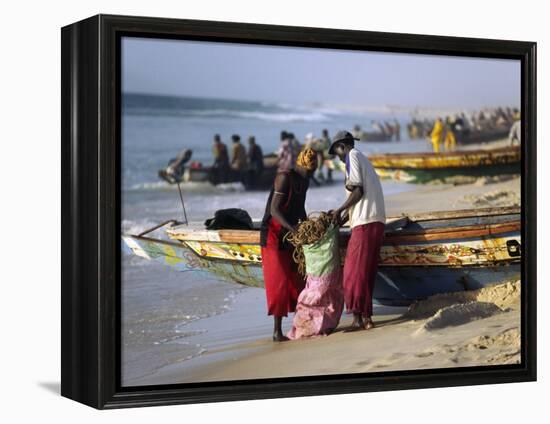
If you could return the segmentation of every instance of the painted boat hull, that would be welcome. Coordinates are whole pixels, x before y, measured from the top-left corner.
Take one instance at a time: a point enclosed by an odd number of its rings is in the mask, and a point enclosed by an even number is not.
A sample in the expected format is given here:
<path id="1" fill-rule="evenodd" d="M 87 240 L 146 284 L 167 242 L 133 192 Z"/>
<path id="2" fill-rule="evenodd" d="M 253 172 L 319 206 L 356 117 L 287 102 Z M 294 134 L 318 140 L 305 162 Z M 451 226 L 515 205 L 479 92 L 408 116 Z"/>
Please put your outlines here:
<path id="1" fill-rule="evenodd" d="M 507 138 L 510 130 L 509 128 L 499 128 L 499 129 L 480 131 L 472 131 L 461 133 L 460 132 L 456 134 L 456 140 L 458 144 L 466 144 L 483 143 L 495 141 L 505 139 Z"/>
<path id="2" fill-rule="evenodd" d="M 435 153 L 421 153 L 374 155 L 368 156 L 378 175 L 382 178 L 412 183 L 424 183 L 436 181 L 447 182 L 460 177 L 467 177 L 476 178 L 485 176 L 512 175 L 521 173 L 521 152 L 519 146 L 510 147 L 488 150 L 481 150 Z"/>
<path id="3" fill-rule="evenodd" d="M 379 303 L 386 305 L 406 305 L 434 294 L 475 289 L 495 284 L 506 280 L 519 279 L 521 263 L 519 221 L 502 221 L 490 225 L 482 224 L 472 226 L 462 225 L 459 231 L 449 232 L 444 228 L 438 228 L 438 220 L 433 220 L 430 232 L 419 237 L 414 231 L 416 223 L 412 225 L 412 231 L 394 231 L 387 233 L 381 252 L 379 270 L 375 286 L 374 298 Z M 123 236 L 124 243 L 130 252 L 149 260 L 154 260 L 182 271 L 198 271 L 213 274 L 223 280 L 253 287 L 263 287 L 263 274 L 261 264 L 261 248 L 255 240 L 256 234 L 249 234 L 249 242 L 239 242 L 244 233 L 255 232 L 198 230 L 193 233 L 200 240 L 162 240 L 139 236 Z M 340 237 L 342 258 L 345 254 L 349 232 L 343 231 Z"/>
<path id="4" fill-rule="evenodd" d="M 246 171 L 242 172 L 236 172 L 230 169 L 222 175 L 214 168 L 210 166 L 196 167 L 186 167 L 179 182 L 206 182 L 215 185 L 226 183 L 230 183 L 241 182 L 247 190 L 267 190 L 271 188 L 277 172 L 277 157 L 273 154 L 264 156 L 264 168 L 260 175 L 255 175 L 254 178 L 249 177 Z M 158 177 L 171 184 L 175 184 L 179 181 L 172 177 L 167 175 L 165 170 L 159 170 Z"/>
<path id="5" fill-rule="evenodd" d="M 391 306 L 406 306 L 417 300 L 425 298 L 434 294 L 470 290 L 488 286 L 507 280 L 519 279 L 522 265 L 518 262 L 512 262 L 504 265 L 495 267 L 482 265 L 466 267 L 426 266 L 394 266 L 380 265 L 375 285 L 374 297 L 375 301 L 381 304 Z M 205 272 L 216 276 L 225 281 L 252 287 L 264 288 L 264 283 L 261 263 L 237 262 L 239 261 L 205 259 L 183 245 L 178 245 L 172 242 L 162 242 L 157 240 L 138 238 L 134 236 L 123 236 L 126 249 L 137 255 L 171 267 L 179 271 L 192 271 Z"/>
<path id="6" fill-rule="evenodd" d="M 272 166 L 264 168 L 260 175 L 256 175 L 253 180 L 247 177 L 246 172 L 239 173 L 229 170 L 221 179 L 211 167 L 194 169 L 190 168 L 185 170 L 183 177 L 183 182 L 208 182 L 214 185 L 229 183 L 241 182 L 247 190 L 265 190 L 270 189 L 272 185 L 277 172 L 277 167 Z"/>
<path id="7" fill-rule="evenodd" d="M 501 165 L 481 167 L 448 168 L 426 169 L 416 169 L 374 168 L 381 179 L 390 179 L 396 181 L 417 184 L 423 184 L 435 182 L 448 183 L 453 183 L 462 178 L 475 180 L 482 177 L 490 177 L 504 175 L 520 175 L 521 169 L 519 164 L 510 164 L 506 165 Z"/>
<path id="8" fill-rule="evenodd" d="M 519 146 L 489 150 L 481 150 L 435 153 L 427 152 L 421 153 L 370 155 L 369 159 L 381 179 L 391 179 L 402 182 L 423 184 L 436 181 L 454 183 L 457 178 L 471 178 L 488 177 L 500 175 L 519 175 L 521 171 L 521 154 Z M 342 162 L 335 159 L 329 159 L 325 161 L 325 166 L 330 169 L 345 172 L 345 166 Z"/>

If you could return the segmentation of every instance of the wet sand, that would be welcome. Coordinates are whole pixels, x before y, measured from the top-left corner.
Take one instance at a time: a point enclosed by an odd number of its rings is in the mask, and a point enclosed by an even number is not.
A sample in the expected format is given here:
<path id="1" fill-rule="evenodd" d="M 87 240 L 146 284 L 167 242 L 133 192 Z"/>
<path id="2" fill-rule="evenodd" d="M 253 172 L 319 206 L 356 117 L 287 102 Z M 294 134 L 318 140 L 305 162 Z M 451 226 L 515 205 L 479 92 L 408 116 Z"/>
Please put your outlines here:
<path id="1" fill-rule="evenodd" d="M 520 363 L 520 282 L 516 281 L 498 286 L 497 290 L 490 288 L 468 293 L 467 297 L 462 293 L 439 295 L 418 303 L 401 314 L 375 315 L 376 327 L 372 330 L 349 333 L 341 331 L 352 322 L 350 316 L 344 316 L 338 330 L 331 335 L 282 343 L 273 343 L 267 337 L 211 351 L 202 357 L 202 364 L 195 363 L 194 367 L 176 365 L 165 369 L 157 377 L 168 383 L 197 382 L 318 375 L 476 366 Z"/>

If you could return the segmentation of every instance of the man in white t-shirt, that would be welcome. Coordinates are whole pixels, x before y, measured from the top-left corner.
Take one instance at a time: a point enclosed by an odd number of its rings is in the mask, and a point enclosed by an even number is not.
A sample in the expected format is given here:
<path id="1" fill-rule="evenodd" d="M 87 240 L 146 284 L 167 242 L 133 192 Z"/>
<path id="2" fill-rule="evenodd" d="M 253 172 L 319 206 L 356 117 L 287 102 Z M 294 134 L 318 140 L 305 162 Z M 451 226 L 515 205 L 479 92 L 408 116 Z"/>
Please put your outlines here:
<path id="1" fill-rule="evenodd" d="M 380 249 L 383 241 L 386 217 L 383 193 L 379 179 L 372 165 L 366 156 L 354 147 L 355 139 L 348 131 L 340 131 L 334 137 L 329 152 L 338 156 L 346 165 L 346 177 L 345 186 L 347 197 L 346 201 L 337 209 L 332 212 L 333 220 L 336 224 L 341 225 L 349 220 L 352 231 L 347 247 L 343 277 L 343 281 L 346 309 L 354 315 L 353 323 L 346 331 L 354 331 L 373 328 L 372 315 L 372 299 L 379 258 Z"/>

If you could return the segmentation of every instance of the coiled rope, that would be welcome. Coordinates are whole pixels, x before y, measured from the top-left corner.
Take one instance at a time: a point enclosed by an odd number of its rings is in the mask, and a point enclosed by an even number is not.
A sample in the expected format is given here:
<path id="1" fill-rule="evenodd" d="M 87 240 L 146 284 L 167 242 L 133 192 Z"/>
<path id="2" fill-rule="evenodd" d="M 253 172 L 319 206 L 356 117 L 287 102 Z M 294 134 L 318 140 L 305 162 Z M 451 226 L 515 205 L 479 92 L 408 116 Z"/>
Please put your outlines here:
<path id="1" fill-rule="evenodd" d="M 306 271 L 305 258 L 302 247 L 304 245 L 315 243 L 323 237 L 331 224 L 331 216 L 325 212 L 318 212 L 319 215 L 315 217 L 311 216 L 317 213 L 314 212 L 308 216 L 307 220 L 303 221 L 299 224 L 295 233 L 287 233 L 284 239 L 294 246 L 293 259 L 298 266 L 298 271 L 301 275 L 305 275 Z"/>

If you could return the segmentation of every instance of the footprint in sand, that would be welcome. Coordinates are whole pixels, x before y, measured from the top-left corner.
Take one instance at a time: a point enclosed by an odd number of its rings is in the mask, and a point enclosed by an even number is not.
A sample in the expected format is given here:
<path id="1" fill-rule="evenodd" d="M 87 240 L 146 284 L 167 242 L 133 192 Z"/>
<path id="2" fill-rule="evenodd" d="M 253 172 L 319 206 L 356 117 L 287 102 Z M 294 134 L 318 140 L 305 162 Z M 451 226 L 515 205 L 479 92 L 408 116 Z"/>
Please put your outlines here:
<path id="1" fill-rule="evenodd" d="M 419 358 L 424 358 L 430 356 L 434 354 L 434 352 L 428 351 L 429 352 L 424 352 L 416 354 L 414 355 Z"/>
<path id="2" fill-rule="evenodd" d="M 518 349 L 517 351 L 507 352 L 503 352 L 499 354 L 492 357 L 488 358 L 487 362 L 489 363 L 512 364 L 516 363 L 520 363 L 521 353 Z"/>
<path id="3" fill-rule="evenodd" d="M 389 358 L 393 360 L 400 359 L 405 356 L 407 355 L 404 353 L 398 352 L 394 352 Z"/>
<path id="4" fill-rule="evenodd" d="M 356 363 L 355 365 L 360 366 L 365 366 L 370 364 L 370 361 L 369 360 L 366 360 L 357 362 Z"/>
<path id="5" fill-rule="evenodd" d="M 390 365 L 386 364 L 378 364 L 373 368 L 378 369 L 386 368 Z"/>

